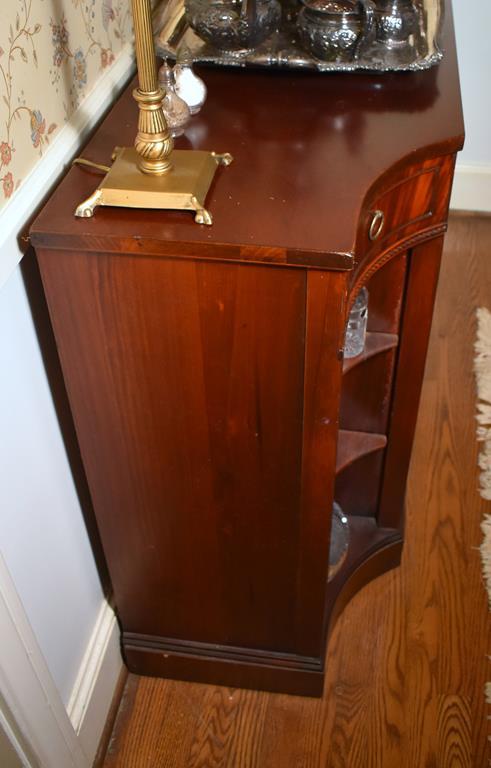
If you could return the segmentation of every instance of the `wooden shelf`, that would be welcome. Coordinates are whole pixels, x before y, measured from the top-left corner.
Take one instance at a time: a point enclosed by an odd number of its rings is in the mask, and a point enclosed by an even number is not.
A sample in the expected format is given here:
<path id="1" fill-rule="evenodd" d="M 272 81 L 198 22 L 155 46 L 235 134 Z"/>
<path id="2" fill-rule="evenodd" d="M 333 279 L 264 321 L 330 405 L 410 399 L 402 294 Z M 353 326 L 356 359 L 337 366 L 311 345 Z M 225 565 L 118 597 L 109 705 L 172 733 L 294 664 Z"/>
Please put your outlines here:
<path id="1" fill-rule="evenodd" d="M 385 435 L 374 433 L 340 430 L 339 434 L 336 467 L 336 474 L 340 473 L 358 459 L 364 456 L 380 450 L 384 449 L 387 444 L 387 438 Z"/>
<path id="2" fill-rule="evenodd" d="M 352 369 L 370 358 L 394 348 L 398 346 L 399 339 L 397 335 L 393 334 L 373 332 L 367 332 L 365 346 L 363 353 L 355 357 L 344 359 L 343 368 L 343 373 L 345 374 Z"/>

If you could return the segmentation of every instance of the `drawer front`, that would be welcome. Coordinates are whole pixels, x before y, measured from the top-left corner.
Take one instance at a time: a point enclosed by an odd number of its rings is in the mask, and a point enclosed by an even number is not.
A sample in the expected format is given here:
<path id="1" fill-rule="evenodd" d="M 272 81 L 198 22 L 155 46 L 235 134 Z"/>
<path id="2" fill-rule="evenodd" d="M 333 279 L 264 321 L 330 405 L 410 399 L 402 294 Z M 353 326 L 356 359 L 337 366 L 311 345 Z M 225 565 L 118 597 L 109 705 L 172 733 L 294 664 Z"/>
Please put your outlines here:
<path id="1" fill-rule="evenodd" d="M 435 206 L 434 201 L 437 185 L 438 167 L 423 171 L 410 179 L 401 181 L 383 195 L 374 201 L 368 231 L 369 241 L 374 242 L 378 239 L 394 235 L 408 226 L 430 219 L 433 215 Z"/>
<path id="2" fill-rule="evenodd" d="M 358 262 L 363 261 L 364 257 L 376 255 L 398 242 L 446 221 L 454 160 L 453 155 L 407 168 L 402 177 L 394 178 L 382 189 L 377 190 L 367 198 L 361 220 L 357 251 Z"/>

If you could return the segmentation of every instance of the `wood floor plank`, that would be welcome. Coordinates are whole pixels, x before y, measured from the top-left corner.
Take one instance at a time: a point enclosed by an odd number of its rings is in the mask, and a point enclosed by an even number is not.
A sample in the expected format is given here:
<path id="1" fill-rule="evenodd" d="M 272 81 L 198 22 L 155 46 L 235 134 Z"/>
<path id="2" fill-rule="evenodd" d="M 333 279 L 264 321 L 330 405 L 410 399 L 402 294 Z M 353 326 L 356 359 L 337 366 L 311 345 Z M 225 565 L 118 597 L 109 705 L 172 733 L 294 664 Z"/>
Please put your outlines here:
<path id="1" fill-rule="evenodd" d="M 437 730 L 438 736 L 438 764 L 447 768 L 471 768 L 477 764 L 473 762 L 471 736 L 471 724 L 472 712 L 469 700 L 458 696 L 442 696 L 439 701 Z"/>
<path id="2" fill-rule="evenodd" d="M 489 763 L 490 712 L 484 697 L 484 684 L 491 676 L 489 661 L 491 628 L 478 551 L 481 539 L 480 522 L 489 505 L 478 496 L 474 382 L 472 372 L 475 307 L 484 304 L 491 308 L 491 218 L 453 217 L 447 238 L 408 488 L 407 507 L 407 536 L 401 568 L 369 584 L 346 608 L 331 637 L 327 653 L 327 670 L 324 697 L 319 700 L 150 679 L 130 677 L 104 768 L 375 768 L 485 768 Z"/>
<path id="3" fill-rule="evenodd" d="M 258 758 L 262 732 L 264 727 L 267 696 L 260 692 L 230 689 L 223 687 L 209 687 L 205 695 L 202 713 L 195 725 L 195 730 L 188 759 L 185 764 L 191 768 L 200 768 L 205 765 L 209 768 L 225 765 L 233 765 L 239 768 L 255 768 L 260 765 Z"/>

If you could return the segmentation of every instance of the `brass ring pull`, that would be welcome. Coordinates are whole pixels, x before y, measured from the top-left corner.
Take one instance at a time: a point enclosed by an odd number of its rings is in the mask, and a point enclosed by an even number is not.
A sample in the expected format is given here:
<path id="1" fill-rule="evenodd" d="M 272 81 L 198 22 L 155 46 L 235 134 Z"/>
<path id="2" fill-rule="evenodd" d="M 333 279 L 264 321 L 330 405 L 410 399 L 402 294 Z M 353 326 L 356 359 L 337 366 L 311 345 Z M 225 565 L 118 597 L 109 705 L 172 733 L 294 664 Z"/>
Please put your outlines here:
<path id="1" fill-rule="evenodd" d="M 376 240 L 382 232 L 384 225 L 385 221 L 385 217 L 383 211 L 377 210 L 374 214 L 372 220 L 369 231 L 369 239 L 372 241 Z"/>

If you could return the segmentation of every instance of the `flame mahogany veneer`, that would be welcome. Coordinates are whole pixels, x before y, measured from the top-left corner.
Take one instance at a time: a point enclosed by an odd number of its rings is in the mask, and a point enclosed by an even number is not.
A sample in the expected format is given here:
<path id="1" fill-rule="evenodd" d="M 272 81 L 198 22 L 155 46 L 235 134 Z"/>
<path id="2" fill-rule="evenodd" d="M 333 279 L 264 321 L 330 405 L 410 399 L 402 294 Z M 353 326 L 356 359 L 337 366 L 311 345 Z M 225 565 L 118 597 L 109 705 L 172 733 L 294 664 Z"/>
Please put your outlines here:
<path id="1" fill-rule="evenodd" d="M 404 497 L 456 153 L 464 141 L 451 15 L 448 8 L 444 62 L 428 72 L 387 75 L 322 75 L 286 72 L 205 70 L 209 100 L 178 145 L 232 152 L 236 162 L 219 172 L 207 202 L 215 221 L 213 228 L 199 227 L 187 213 L 99 209 L 93 219 L 74 219 L 73 210 L 97 185 L 97 175 L 79 167 L 70 170 L 34 223 L 32 232 L 91 493 L 112 581 L 127 666 L 137 673 L 311 695 L 322 694 L 327 636 L 343 605 L 362 585 L 399 563 L 403 537 Z M 137 115 L 128 87 L 85 148 L 84 156 L 107 163 L 114 144 L 131 144 Z M 343 338 L 348 307 L 363 283 L 370 291 L 370 336 L 365 355 L 342 366 Z M 331 506 L 336 492 L 350 513 L 351 544 L 345 564 L 331 583 L 327 583 Z M 386 222 L 378 240 L 368 238 L 374 211 L 382 210 Z"/>

